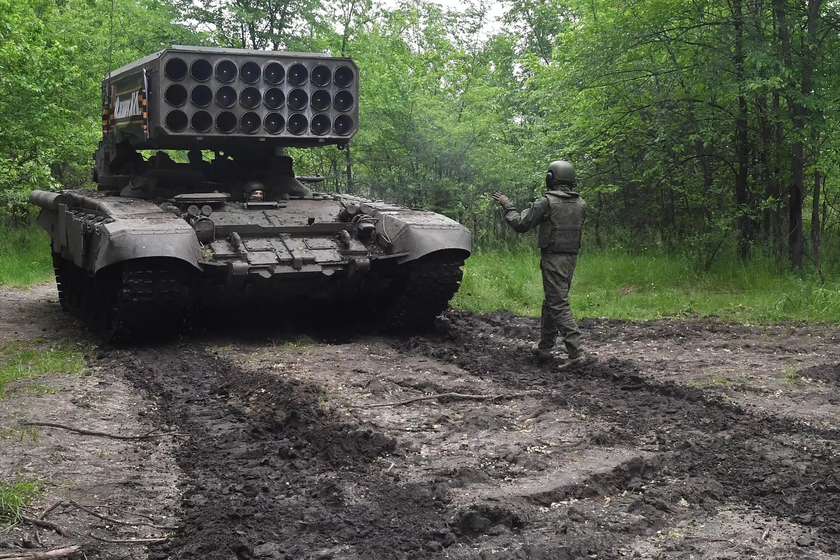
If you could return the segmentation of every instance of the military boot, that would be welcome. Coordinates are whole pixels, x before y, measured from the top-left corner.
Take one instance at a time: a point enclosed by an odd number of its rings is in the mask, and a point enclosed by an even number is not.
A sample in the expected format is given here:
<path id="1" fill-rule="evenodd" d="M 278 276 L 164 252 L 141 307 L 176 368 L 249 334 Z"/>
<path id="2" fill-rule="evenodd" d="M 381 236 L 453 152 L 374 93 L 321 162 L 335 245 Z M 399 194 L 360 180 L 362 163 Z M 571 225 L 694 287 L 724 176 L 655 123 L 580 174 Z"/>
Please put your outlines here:
<path id="1" fill-rule="evenodd" d="M 566 358 L 562 363 L 558 365 L 558 369 L 562 370 L 572 368 L 578 366 L 584 365 L 589 363 L 594 360 L 590 355 L 585 352 L 581 352 L 579 355 L 573 358 Z"/>
<path id="2" fill-rule="evenodd" d="M 538 342 L 532 345 L 530 350 L 532 355 L 539 361 L 545 361 L 551 359 L 553 356 L 550 349 L 540 349 Z"/>

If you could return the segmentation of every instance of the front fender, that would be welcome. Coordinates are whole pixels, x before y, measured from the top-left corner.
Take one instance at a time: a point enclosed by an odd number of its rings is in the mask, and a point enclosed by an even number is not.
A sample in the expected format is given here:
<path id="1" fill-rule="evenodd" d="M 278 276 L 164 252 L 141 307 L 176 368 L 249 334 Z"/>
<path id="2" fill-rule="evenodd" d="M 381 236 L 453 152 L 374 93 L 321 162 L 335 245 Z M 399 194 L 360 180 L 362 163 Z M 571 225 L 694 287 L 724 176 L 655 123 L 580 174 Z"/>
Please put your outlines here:
<path id="1" fill-rule="evenodd" d="M 153 257 L 169 257 L 183 261 L 198 269 L 201 255 L 200 245 L 191 226 L 181 218 L 161 212 L 149 213 L 137 218 L 124 218 L 110 216 L 103 211 L 70 206 L 59 202 L 55 212 L 44 206 L 39 216 L 38 224 L 50 234 L 53 251 L 72 261 L 76 265 L 92 274 L 113 264 L 134 259 Z"/>
<path id="2" fill-rule="evenodd" d="M 400 263 L 413 261 L 435 252 L 441 251 L 460 252 L 465 260 L 472 252 L 472 234 L 467 228 L 455 221 L 436 213 L 421 211 L 408 211 L 396 213 L 383 213 L 379 224 L 386 238 L 391 244 L 395 253 L 409 253 L 406 257 L 399 259 Z"/>
<path id="3" fill-rule="evenodd" d="M 105 226 L 95 259 L 93 269 L 94 273 L 101 269 L 116 263 L 134 259 L 166 257 L 173 258 L 189 263 L 196 269 L 200 269 L 199 262 L 201 255 L 200 245 L 192 228 L 181 219 L 180 224 L 176 222 L 156 223 L 113 223 Z"/>
<path id="4" fill-rule="evenodd" d="M 407 253 L 397 261 L 403 263 L 413 261 L 435 252 L 444 251 L 459 253 L 466 259 L 472 253 L 472 233 L 465 226 L 443 215 L 428 211 L 410 209 L 382 202 L 375 202 L 353 197 L 346 197 L 352 204 L 358 204 L 362 212 L 376 218 L 377 233 L 393 253 Z"/>

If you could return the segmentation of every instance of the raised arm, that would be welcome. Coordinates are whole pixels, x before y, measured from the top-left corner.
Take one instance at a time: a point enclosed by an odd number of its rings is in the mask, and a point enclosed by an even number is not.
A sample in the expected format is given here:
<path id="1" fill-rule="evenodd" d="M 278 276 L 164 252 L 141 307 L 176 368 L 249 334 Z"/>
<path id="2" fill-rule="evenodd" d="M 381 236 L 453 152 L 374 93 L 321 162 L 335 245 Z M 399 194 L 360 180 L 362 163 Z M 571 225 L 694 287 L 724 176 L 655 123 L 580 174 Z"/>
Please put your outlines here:
<path id="1" fill-rule="evenodd" d="M 497 191 L 491 196 L 502 206 L 506 223 L 516 231 L 520 233 L 524 233 L 536 227 L 540 222 L 548 213 L 549 207 L 549 203 L 546 197 L 540 197 L 527 208 L 520 213 L 516 209 L 507 196 Z"/>

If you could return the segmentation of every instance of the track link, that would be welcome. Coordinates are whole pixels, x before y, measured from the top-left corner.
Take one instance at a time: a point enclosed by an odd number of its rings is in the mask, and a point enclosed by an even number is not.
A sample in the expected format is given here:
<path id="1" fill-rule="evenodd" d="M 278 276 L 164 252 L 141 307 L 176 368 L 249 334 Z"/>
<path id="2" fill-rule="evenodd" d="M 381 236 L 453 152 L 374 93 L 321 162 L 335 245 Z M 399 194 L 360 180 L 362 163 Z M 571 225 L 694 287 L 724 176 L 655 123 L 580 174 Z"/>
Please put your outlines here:
<path id="1" fill-rule="evenodd" d="M 384 310 L 386 327 L 402 332 L 418 331 L 430 328 L 434 323 L 435 318 L 447 309 L 449 301 L 458 290 L 463 275 L 462 268 L 465 259 L 446 254 L 439 255 L 433 254 L 422 259 L 409 263 L 406 276 Z"/>
<path id="2" fill-rule="evenodd" d="M 188 285 L 189 276 L 187 271 L 162 259 L 146 259 L 138 261 L 124 263 L 122 271 L 122 282 L 113 307 L 113 319 L 110 331 L 112 340 L 121 341 L 168 337 L 178 331 L 182 324 L 186 310 L 190 303 L 190 293 Z"/>
<path id="3" fill-rule="evenodd" d="M 53 258 L 60 303 L 62 307 L 77 317 L 109 342 L 125 342 L 172 336 L 180 328 L 187 308 L 190 303 L 189 272 L 177 263 L 167 259 L 144 259 L 126 262 L 104 270 L 92 276 L 69 260 L 54 254 Z"/>

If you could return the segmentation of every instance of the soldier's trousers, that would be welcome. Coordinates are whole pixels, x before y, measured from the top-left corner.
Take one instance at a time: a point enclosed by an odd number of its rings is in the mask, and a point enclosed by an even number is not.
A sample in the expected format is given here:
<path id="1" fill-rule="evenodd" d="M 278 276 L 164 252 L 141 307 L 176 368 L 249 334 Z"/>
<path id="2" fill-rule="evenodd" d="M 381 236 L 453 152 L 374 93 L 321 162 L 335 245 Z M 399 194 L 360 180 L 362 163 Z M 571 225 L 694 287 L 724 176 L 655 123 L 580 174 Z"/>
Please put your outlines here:
<path id="1" fill-rule="evenodd" d="M 570 358 L 575 358 L 581 355 L 582 351 L 579 330 L 571 309 L 569 299 L 569 291 L 577 259 L 577 254 L 569 253 L 554 253 L 543 250 L 541 260 L 541 267 L 544 291 L 544 299 L 542 307 L 540 349 L 551 349 L 555 344 L 559 333 Z"/>

